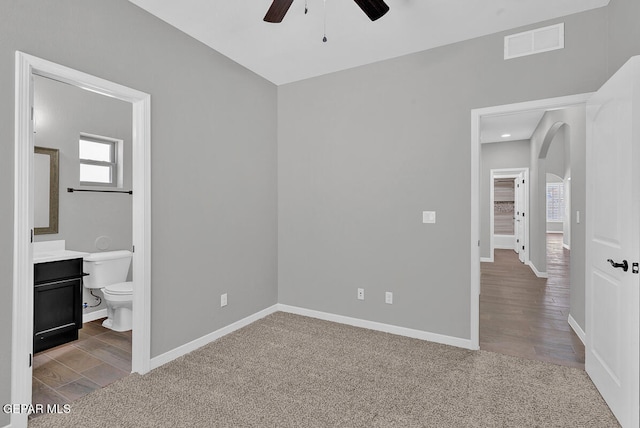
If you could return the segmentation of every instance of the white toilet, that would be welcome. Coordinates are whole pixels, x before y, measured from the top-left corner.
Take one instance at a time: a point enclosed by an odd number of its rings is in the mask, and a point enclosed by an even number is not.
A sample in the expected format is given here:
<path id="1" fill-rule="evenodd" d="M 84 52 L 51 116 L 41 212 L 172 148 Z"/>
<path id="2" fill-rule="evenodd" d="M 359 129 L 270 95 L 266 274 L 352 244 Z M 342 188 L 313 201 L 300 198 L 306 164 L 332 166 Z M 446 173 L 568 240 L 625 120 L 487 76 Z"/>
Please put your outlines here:
<path id="1" fill-rule="evenodd" d="M 132 257 L 132 252 L 125 250 L 92 253 L 85 257 L 83 265 L 84 272 L 90 274 L 83 278 L 84 287 L 91 289 L 100 289 L 104 296 L 107 307 L 108 317 L 101 325 L 115 331 L 127 331 L 132 329 L 133 282 L 125 282 L 127 277 Z"/>

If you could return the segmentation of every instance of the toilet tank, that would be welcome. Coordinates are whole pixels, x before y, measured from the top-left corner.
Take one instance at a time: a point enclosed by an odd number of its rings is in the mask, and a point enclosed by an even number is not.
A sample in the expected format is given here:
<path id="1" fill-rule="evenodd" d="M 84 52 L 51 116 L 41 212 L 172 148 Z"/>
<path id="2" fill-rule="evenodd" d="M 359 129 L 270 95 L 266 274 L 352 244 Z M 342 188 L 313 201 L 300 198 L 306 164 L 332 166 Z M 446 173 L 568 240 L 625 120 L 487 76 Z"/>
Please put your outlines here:
<path id="1" fill-rule="evenodd" d="M 131 261 L 132 253 L 127 250 L 121 250 L 117 251 L 113 251 L 96 253 L 92 253 L 85 257 L 83 261 L 83 272 L 89 274 L 83 278 L 84 287 L 92 289 L 99 289 L 115 283 L 125 282 L 127 277 Z"/>

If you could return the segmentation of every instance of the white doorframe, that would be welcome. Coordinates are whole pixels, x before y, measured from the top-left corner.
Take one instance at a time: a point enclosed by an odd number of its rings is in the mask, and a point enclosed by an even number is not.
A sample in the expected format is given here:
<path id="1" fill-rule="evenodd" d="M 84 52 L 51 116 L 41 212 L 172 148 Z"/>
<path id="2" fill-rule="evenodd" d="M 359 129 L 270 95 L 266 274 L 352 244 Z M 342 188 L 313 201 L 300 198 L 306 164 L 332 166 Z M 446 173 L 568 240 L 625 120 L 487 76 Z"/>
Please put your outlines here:
<path id="1" fill-rule="evenodd" d="M 100 94 L 132 103 L 133 118 L 132 149 L 132 166 L 133 242 L 135 249 L 133 260 L 133 277 L 136 282 L 133 299 L 132 371 L 143 374 L 149 371 L 150 361 L 150 266 L 151 254 L 150 153 L 150 95 L 64 66 L 17 51 L 15 57 L 16 65 L 15 98 L 14 218 L 12 336 L 11 404 L 31 404 L 32 368 L 30 364 L 33 350 L 33 250 L 31 242 L 31 232 L 34 223 L 33 202 L 33 154 L 34 146 L 32 116 L 33 94 L 33 76 L 37 75 L 49 78 Z M 27 426 L 27 413 L 12 414 L 11 426 Z"/>
<path id="2" fill-rule="evenodd" d="M 475 109 L 471 110 L 471 217 L 470 250 L 471 254 L 470 303 L 470 331 L 471 349 L 479 349 L 479 304 L 480 282 L 480 213 L 479 208 L 480 182 L 480 119 L 484 116 L 500 114 L 521 112 L 538 109 L 549 109 L 565 107 L 575 105 L 584 104 L 591 95 L 590 93 L 546 99 Z"/>
<path id="3" fill-rule="evenodd" d="M 494 204 L 495 198 L 494 191 L 494 180 L 497 178 L 518 178 L 520 173 L 524 173 L 525 187 L 525 212 L 528 212 L 529 182 L 528 176 L 529 172 L 529 168 L 507 168 L 503 169 L 490 169 L 490 202 L 489 206 L 490 214 L 490 256 L 488 260 L 482 259 L 481 261 L 494 262 L 494 256 L 495 245 L 494 236 Z M 528 253 L 529 229 L 528 216 L 525 216 L 525 224 L 524 228 L 525 232 L 525 249 L 524 254 L 525 264 L 529 262 Z"/>

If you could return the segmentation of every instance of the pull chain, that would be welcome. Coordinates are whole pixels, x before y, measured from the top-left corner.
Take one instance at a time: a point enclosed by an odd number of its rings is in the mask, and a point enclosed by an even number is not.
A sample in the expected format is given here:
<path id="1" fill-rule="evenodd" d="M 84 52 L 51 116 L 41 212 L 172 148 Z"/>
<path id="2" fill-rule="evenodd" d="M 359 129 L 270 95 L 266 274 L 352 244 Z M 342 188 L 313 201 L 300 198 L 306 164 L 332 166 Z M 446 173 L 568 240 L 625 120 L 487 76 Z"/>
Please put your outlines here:
<path id="1" fill-rule="evenodd" d="M 326 15 L 327 17 L 326 10 L 326 0 L 323 0 L 324 6 L 324 35 L 322 41 L 326 43 L 328 39 L 327 40 L 326 33 Z"/>

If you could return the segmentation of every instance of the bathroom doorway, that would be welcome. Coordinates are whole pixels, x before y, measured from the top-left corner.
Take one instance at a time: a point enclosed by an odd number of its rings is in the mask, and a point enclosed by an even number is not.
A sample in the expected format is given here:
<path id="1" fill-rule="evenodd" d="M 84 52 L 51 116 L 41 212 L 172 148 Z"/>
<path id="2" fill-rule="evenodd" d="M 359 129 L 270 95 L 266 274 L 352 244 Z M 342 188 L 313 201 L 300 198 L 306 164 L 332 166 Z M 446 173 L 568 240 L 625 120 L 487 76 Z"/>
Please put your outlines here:
<path id="1" fill-rule="evenodd" d="M 15 177 L 14 258 L 12 328 L 12 346 L 11 403 L 30 403 L 32 394 L 33 346 L 33 230 L 34 226 L 33 185 L 34 120 L 33 111 L 34 89 L 34 76 L 41 76 L 120 100 L 131 104 L 132 152 L 132 247 L 135 251 L 132 267 L 133 276 L 136 280 L 133 298 L 134 304 L 131 371 L 145 374 L 149 369 L 150 353 L 150 121 L 150 96 L 136 90 L 20 52 L 16 52 Z M 26 425 L 27 413 L 12 415 L 12 425 Z"/>
<path id="2" fill-rule="evenodd" d="M 132 195 L 128 193 L 132 186 L 132 103 L 95 93 L 36 74 L 33 78 L 34 102 L 34 193 L 34 262 L 36 282 L 34 310 L 34 345 L 32 391 L 32 403 L 41 405 L 68 404 L 131 373 L 132 327 L 128 325 L 116 331 L 103 327 L 102 323 L 108 315 L 105 296 L 100 289 L 87 289 L 87 281 L 95 277 L 85 265 L 81 271 L 90 275 L 70 286 L 44 285 L 39 283 L 38 274 L 51 265 L 42 265 L 41 253 L 50 254 L 57 248 L 90 254 L 132 249 Z M 63 333 L 69 320 L 66 316 L 54 317 L 54 311 L 63 307 L 69 309 L 68 316 L 75 305 L 62 294 L 71 288 L 81 290 L 82 313 L 71 317 L 78 328 Z M 53 172 L 57 176 L 53 184 L 48 181 L 52 171 L 48 164 L 38 163 L 38 151 L 55 152 L 57 160 Z M 121 281 L 133 280 L 129 264 L 123 270 Z M 55 219 L 55 227 L 42 227 L 50 217 Z M 42 413 L 33 413 L 32 418 Z"/>

